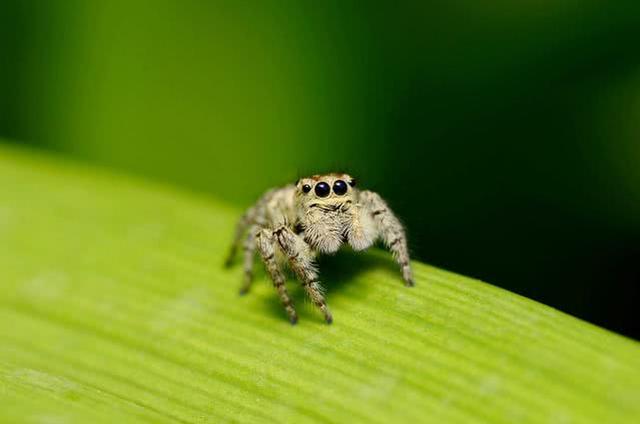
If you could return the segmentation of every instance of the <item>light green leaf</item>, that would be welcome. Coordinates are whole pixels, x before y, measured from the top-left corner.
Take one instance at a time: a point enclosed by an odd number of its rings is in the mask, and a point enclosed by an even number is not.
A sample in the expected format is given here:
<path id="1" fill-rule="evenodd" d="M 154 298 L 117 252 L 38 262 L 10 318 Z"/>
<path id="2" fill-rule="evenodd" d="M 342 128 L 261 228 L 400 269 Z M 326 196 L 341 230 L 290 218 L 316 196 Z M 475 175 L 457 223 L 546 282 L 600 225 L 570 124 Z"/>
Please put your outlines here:
<path id="1" fill-rule="evenodd" d="M 335 323 L 326 326 L 295 283 L 290 281 L 301 319 L 297 326 L 290 326 L 275 293 L 261 271 L 250 295 L 238 297 L 241 268 L 222 269 L 222 262 L 239 211 L 205 197 L 5 147 L 0 152 L 0 422 L 272 422 L 567 422 L 640 422 L 640 344 L 527 299 L 475 280 L 415 262 L 417 288 L 405 289 L 396 266 L 386 252 L 345 253 L 322 261 L 321 269 Z"/>

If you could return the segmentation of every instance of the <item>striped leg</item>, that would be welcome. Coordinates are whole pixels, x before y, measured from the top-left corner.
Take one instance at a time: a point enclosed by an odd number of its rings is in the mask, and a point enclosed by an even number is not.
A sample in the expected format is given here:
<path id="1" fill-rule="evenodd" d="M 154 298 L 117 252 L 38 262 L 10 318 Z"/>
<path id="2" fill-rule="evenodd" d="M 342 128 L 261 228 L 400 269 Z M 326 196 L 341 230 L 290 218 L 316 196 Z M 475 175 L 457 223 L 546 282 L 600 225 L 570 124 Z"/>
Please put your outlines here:
<path id="1" fill-rule="evenodd" d="M 253 223 L 257 212 L 255 206 L 247 210 L 239 220 L 236 227 L 233 240 L 229 250 L 229 252 L 225 261 L 225 267 L 230 267 L 232 264 L 234 259 L 241 240 L 248 226 Z"/>
<path id="2" fill-rule="evenodd" d="M 322 289 L 318 279 L 318 275 L 314 260 L 313 254 L 310 248 L 304 240 L 287 227 L 281 227 L 272 233 L 277 237 L 278 243 L 288 258 L 291 267 L 296 273 L 302 282 L 303 287 L 315 306 L 321 310 L 327 323 L 332 323 L 333 319 L 325 300 Z"/>
<path id="3" fill-rule="evenodd" d="M 292 301 L 285 287 L 285 277 L 279 268 L 275 258 L 275 249 L 277 245 L 272 231 L 263 228 L 257 235 L 257 241 L 258 249 L 268 272 L 272 278 L 274 286 L 278 292 L 282 303 L 288 315 L 289 319 L 292 324 L 296 323 L 298 319 L 297 314 L 293 306 Z"/>
<path id="4" fill-rule="evenodd" d="M 243 283 L 240 290 L 240 294 L 242 295 L 246 294 L 249 290 L 253 280 L 253 272 L 254 258 L 256 247 L 256 234 L 260 228 L 254 225 L 250 227 L 249 231 L 246 237 L 243 248 L 244 250 L 244 272 Z"/>
<path id="5" fill-rule="evenodd" d="M 415 285 L 411 268 L 406 236 L 403 226 L 385 202 L 378 194 L 368 191 L 361 192 L 361 200 L 366 208 L 366 212 L 370 213 L 375 222 L 381 237 L 385 244 L 392 253 L 396 261 L 400 266 L 406 286 L 411 287 Z"/>

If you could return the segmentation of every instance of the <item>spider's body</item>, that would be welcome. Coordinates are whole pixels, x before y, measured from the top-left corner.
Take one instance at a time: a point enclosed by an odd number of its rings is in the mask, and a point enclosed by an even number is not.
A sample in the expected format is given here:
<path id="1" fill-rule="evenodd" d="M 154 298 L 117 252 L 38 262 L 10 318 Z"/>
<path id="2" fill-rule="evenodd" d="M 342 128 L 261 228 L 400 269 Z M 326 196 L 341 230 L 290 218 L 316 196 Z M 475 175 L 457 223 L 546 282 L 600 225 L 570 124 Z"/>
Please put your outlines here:
<path id="1" fill-rule="evenodd" d="M 292 323 L 297 322 L 297 315 L 284 285 L 285 279 L 281 268 L 282 262 L 286 262 L 299 278 L 312 301 L 321 309 L 328 324 L 333 320 L 323 296 L 314 260 L 318 253 L 330 254 L 336 252 L 345 242 L 357 251 L 370 247 L 377 239 L 381 239 L 393 253 L 401 268 L 406 285 L 414 286 L 405 233 L 401 224 L 380 196 L 370 191 L 361 191 L 355 188 L 355 182 L 349 175 L 335 173 L 300 179 L 293 185 L 271 190 L 264 194 L 258 202 L 245 213 L 238 224 L 236 234 L 227 263 L 231 263 L 243 235 L 248 231 L 244 245 L 244 261 L 245 279 L 240 293 L 246 293 L 251 285 L 254 255 L 257 248 Z"/>

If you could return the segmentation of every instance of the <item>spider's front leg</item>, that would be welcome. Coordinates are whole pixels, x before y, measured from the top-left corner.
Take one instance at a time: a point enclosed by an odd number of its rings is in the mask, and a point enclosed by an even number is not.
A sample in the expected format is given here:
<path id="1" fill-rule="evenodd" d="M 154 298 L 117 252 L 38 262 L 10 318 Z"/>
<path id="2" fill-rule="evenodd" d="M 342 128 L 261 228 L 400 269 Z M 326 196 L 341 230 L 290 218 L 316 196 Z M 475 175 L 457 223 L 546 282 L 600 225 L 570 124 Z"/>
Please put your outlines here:
<path id="1" fill-rule="evenodd" d="M 369 213 L 375 223 L 380 236 L 387 247 L 392 253 L 397 263 L 400 265 L 406 286 L 410 287 L 415 285 L 411 268 L 406 236 L 403 226 L 382 198 L 376 193 L 369 191 L 362 191 L 360 195 L 361 202 L 365 209 L 365 213 Z"/>
<path id="2" fill-rule="evenodd" d="M 285 286 L 285 276 L 279 268 L 275 258 L 275 250 L 278 246 L 273 230 L 263 229 L 257 235 L 257 246 L 267 270 L 280 297 L 282 303 L 288 315 L 289 319 L 292 324 L 296 323 L 298 319 L 297 314 L 293 306 L 292 301 Z"/>
<path id="3" fill-rule="evenodd" d="M 316 307 L 318 307 L 324 314 L 325 320 L 328 324 L 332 323 L 333 319 L 325 300 L 319 280 L 317 270 L 314 261 L 314 255 L 310 247 L 301 237 L 297 235 L 288 227 L 282 226 L 273 232 L 279 244 L 289 261 L 290 266 L 300 279 L 306 292 Z"/>

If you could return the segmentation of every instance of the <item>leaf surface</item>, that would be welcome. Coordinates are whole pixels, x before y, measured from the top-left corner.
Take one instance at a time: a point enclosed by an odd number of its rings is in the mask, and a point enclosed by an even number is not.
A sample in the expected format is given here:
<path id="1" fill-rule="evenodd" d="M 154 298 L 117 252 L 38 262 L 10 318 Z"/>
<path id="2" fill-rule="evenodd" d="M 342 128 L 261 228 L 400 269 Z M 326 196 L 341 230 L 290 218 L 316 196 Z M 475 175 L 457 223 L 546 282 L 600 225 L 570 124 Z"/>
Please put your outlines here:
<path id="1" fill-rule="evenodd" d="M 321 274 L 335 322 L 327 327 L 294 281 L 289 282 L 300 317 L 298 326 L 291 326 L 262 270 L 247 297 L 237 296 L 242 274 L 240 263 L 228 271 L 221 266 L 239 210 L 203 196 L 0 145 L 0 422 L 287 422 L 535 422 L 640 422 L 640 344 L 584 322 L 549 307 L 479 281 L 414 262 L 417 287 L 407 290 L 394 263 L 386 252 L 344 253 L 321 261 Z"/>

